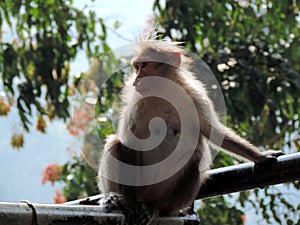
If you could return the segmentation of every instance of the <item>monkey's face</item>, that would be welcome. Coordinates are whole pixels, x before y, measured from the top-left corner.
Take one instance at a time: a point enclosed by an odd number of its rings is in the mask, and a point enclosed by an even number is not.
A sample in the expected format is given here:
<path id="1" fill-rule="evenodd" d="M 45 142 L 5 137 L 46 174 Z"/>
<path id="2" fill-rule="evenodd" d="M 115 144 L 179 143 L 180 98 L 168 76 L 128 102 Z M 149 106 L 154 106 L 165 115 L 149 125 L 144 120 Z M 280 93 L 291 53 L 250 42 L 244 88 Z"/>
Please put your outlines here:
<path id="1" fill-rule="evenodd" d="M 163 76 L 164 70 L 166 66 L 164 63 L 150 61 L 146 61 L 140 62 L 134 61 L 133 64 L 135 71 L 135 75 L 136 73 L 135 79 L 133 83 L 133 85 L 137 91 L 141 94 L 143 94 L 143 92 L 150 88 L 143 80 L 142 78 L 146 77 L 155 76 Z"/>
<path id="2" fill-rule="evenodd" d="M 175 69 L 178 69 L 181 62 L 181 53 L 177 52 L 164 52 L 158 51 L 154 49 L 148 49 L 136 57 L 132 64 L 135 70 L 136 75 L 133 84 L 137 92 L 139 92 L 142 96 L 147 90 L 151 89 L 151 85 L 149 84 L 149 80 L 141 78 L 154 76 L 159 77 L 172 77 L 174 80 Z M 163 84 L 159 83 L 154 85 L 156 90 L 162 90 L 159 88 L 163 88 Z"/>

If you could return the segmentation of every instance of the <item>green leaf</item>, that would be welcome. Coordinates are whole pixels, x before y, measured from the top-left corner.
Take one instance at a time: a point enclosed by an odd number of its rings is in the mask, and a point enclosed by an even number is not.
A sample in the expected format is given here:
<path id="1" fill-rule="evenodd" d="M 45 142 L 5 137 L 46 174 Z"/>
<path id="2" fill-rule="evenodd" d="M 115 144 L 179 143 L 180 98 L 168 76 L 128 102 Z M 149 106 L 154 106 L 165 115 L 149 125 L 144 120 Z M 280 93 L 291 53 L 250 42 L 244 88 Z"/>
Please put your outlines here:
<path id="1" fill-rule="evenodd" d="M 116 21 L 113 26 L 115 28 L 113 29 L 118 29 L 122 24 L 120 21 Z"/>
<path id="2" fill-rule="evenodd" d="M 39 16 L 39 12 L 38 8 L 32 8 L 34 7 L 30 8 L 29 13 L 29 14 L 35 18 L 38 18 Z"/>

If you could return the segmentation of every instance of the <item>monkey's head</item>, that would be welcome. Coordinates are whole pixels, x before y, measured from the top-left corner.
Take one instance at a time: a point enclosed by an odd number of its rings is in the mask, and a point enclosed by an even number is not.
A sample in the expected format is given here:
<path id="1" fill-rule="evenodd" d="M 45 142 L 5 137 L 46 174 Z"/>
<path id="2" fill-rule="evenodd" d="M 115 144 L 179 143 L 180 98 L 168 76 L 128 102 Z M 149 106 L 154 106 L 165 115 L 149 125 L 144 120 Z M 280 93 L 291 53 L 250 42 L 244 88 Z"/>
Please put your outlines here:
<path id="1" fill-rule="evenodd" d="M 174 79 L 176 75 L 176 71 L 181 67 L 182 59 L 184 52 L 182 48 L 178 46 L 178 43 L 163 41 L 149 40 L 144 41 L 140 41 L 137 46 L 136 52 L 132 62 L 135 72 L 135 76 L 134 80 L 133 85 L 137 91 L 141 93 L 145 88 L 145 86 L 141 78 L 152 76 L 157 76 Z"/>

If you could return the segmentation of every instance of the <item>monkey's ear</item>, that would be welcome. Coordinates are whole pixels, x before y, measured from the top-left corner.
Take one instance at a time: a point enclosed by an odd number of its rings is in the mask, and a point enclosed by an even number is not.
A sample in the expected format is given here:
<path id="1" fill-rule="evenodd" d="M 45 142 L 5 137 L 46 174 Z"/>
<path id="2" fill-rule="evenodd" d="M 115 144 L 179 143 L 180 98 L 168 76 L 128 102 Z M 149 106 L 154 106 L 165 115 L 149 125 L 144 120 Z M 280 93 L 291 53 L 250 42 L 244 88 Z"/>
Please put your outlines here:
<path id="1" fill-rule="evenodd" d="M 181 62 L 181 53 L 179 52 L 172 52 L 171 55 L 171 62 L 172 60 L 171 64 L 177 68 L 180 66 Z"/>

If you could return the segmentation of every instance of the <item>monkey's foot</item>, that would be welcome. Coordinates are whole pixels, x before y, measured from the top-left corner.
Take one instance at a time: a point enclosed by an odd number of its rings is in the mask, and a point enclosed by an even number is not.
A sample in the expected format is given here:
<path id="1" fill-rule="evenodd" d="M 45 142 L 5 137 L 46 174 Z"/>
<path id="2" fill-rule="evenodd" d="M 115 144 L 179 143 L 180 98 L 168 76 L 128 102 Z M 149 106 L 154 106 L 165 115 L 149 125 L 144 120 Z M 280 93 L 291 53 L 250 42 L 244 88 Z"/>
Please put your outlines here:
<path id="1" fill-rule="evenodd" d="M 119 194 L 114 192 L 112 192 L 105 194 L 99 201 L 99 205 L 106 210 L 105 211 L 105 212 L 110 213 L 114 211 L 119 211 L 123 213 L 125 217 L 125 225 L 151 225 L 151 223 L 155 216 L 155 214 L 151 209 L 151 207 L 149 207 L 144 203 L 139 203 L 137 202 L 129 204 L 125 204 L 125 202 L 123 196 Z"/>
<path id="2" fill-rule="evenodd" d="M 122 211 L 126 218 L 126 225 L 151 225 L 152 222 L 155 216 L 155 213 L 150 209 L 152 208 L 148 207 L 143 203 L 136 203 L 133 205 L 126 205 L 123 209 Z"/>
<path id="3" fill-rule="evenodd" d="M 99 205 L 104 208 L 107 212 L 111 212 L 117 210 L 121 210 L 124 206 L 125 203 L 124 202 L 122 195 L 121 195 L 117 193 L 112 192 L 105 194 L 99 201 Z"/>

